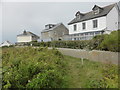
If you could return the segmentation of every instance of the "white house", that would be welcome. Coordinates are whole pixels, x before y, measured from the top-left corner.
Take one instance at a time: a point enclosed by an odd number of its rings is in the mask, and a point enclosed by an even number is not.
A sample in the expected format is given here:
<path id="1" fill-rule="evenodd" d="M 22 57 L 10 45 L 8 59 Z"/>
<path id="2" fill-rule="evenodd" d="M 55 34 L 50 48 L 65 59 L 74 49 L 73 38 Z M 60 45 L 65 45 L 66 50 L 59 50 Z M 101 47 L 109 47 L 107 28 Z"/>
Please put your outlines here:
<path id="1" fill-rule="evenodd" d="M 0 47 L 7 46 L 9 46 L 14 45 L 12 43 L 8 41 L 4 41 L 4 42 L 0 44 Z"/>
<path id="2" fill-rule="evenodd" d="M 40 37 L 36 35 L 31 32 L 27 31 L 23 31 L 23 33 L 18 35 L 17 36 L 17 43 L 27 43 L 33 41 L 37 41 L 39 38 Z"/>
<path id="3" fill-rule="evenodd" d="M 95 5 L 92 9 L 92 11 L 86 13 L 82 13 L 78 11 L 75 15 L 76 16 L 73 20 L 68 23 L 69 29 L 69 33 L 71 40 L 88 40 L 92 38 L 93 38 L 93 36 L 101 34 L 106 34 L 104 33 L 108 34 L 113 31 L 115 30 L 119 30 L 120 28 L 120 7 L 119 9 L 120 2 L 118 3 L 117 3 L 103 7 L 102 7 Z"/>

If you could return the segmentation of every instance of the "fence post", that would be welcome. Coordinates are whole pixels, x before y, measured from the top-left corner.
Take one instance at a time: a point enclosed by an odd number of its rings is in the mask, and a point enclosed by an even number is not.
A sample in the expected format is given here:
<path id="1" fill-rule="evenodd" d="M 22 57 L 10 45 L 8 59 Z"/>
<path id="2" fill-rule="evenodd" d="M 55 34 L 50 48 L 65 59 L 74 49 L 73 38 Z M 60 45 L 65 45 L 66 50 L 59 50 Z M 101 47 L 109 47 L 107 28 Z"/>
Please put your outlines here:
<path id="1" fill-rule="evenodd" d="M 83 64 L 83 58 L 81 58 L 82 66 Z"/>

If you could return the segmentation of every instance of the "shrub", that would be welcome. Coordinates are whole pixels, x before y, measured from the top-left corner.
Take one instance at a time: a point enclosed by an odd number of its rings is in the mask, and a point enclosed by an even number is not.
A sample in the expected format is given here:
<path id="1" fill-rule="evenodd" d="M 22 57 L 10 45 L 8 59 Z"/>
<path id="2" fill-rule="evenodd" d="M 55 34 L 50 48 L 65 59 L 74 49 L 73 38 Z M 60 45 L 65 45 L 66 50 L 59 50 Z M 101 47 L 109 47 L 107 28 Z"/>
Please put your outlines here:
<path id="1" fill-rule="evenodd" d="M 117 38 L 120 38 L 118 34 L 120 34 L 120 31 L 113 31 L 110 35 L 106 35 L 104 38 L 105 39 L 101 42 L 100 46 L 97 47 L 100 48 L 102 50 L 107 50 L 115 52 L 120 52 L 120 48 L 119 50 L 120 46 L 120 40 Z"/>
<path id="2" fill-rule="evenodd" d="M 63 55 L 58 51 L 56 49 L 54 50 L 48 50 L 46 46 L 46 48 L 35 48 L 28 47 L 24 48 L 4 48 L 2 52 L 3 53 L 2 57 L 3 63 L 3 84 L 2 82 L 3 88 L 61 88 L 63 84 L 64 80 L 63 77 L 65 73 L 65 62 L 63 59 L 64 59 Z M 60 69 L 63 68 L 64 68 L 64 69 Z"/>
<path id="3" fill-rule="evenodd" d="M 105 34 L 103 35 L 98 35 L 93 38 L 90 42 L 89 44 L 90 46 L 89 47 L 91 50 L 96 49 L 100 49 L 99 46 L 107 35 Z"/>
<path id="4" fill-rule="evenodd" d="M 118 88 L 118 68 L 116 68 L 116 66 L 111 64 L 107 64 L 102 66 L 104 67 L 101 69 L 102 74 L 102 78 L 97 78 L 93 77 L 89 78 L 85 85 L 86 85 L 87 88 L 92 88 L 90 87 L 99 88 Z"/>

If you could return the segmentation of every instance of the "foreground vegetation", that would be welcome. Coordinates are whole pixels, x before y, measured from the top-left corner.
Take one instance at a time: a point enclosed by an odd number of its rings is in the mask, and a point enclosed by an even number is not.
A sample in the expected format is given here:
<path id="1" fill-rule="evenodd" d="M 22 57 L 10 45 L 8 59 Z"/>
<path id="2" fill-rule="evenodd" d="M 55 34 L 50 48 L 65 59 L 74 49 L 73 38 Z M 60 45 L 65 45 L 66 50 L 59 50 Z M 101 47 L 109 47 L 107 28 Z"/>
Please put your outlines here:
<path id="1" fill-rule="evenodd" d="M 65 68 L 64 59 L 63 55 L 61 53 L 54 49 L 53 50 L 49 50 L 46 48 L 40 48 L 36 49 L 29 47 L 27 48 L 4 48 L 3 51 L 2 55 L 3 65 L 3 88 L 45 88 L 58 88 L 63 87 L 64 83 L 64 77 L 63 77 L 65 73 Z M 64 69 L 62 69 L 63 67 Z"/>
<path id="2" fill-rule="evenodd" d="M 107 64 L 103 64 L 99 62 L 95 62 L 85 59 L 83 60 L 83 64 L 79 58 L 68 57 L 67 55 L 66 59 L 68 67 L 67 72 L 68 72 L 67 75 L 67 83 L 69 88 L 118 88 L 118 67 L 115 65 Z"/>
<path id="3" fill-rule="evenodd" d="M 34 45 L 32 46 L 41 46 L 46 47 L 44 46 L 51 47 L 65 48 L 80 49 L 84 49 L 95 50 L 93 49 L 100 50 L 111 51 L 116 52 L 120 52 L 120 37 L 119 33 L 120 35 L 120 30 L 116 31 L 114 31 L 110 34 L 109 35 L 107 34 L 95 36 L 92 40 L 75 41 L 60 41 L 44 42 L 38 42 L 40 43 L 36 42 L 30 42 Z M 30 45 L 29 43 L 28 45 Z"/>
<path id="4" fill-rule="evenodd" d="M 67 56 L 63 56 L 60 52 L 55 49 L 49 50 L 46 48 L 34 48 L 30 47 L 20 48 L 14 48 L 10 47 L 12 48 L 3 48 L 2 54 L 3 66 L 3 82 L 2 84 L 3 88 L 118 88 L 118 67 L 114 65 L 108 64 L 104 64 L 97 62 L 90 61 L 85 59 L 82 64 L 80 59 Z"/>

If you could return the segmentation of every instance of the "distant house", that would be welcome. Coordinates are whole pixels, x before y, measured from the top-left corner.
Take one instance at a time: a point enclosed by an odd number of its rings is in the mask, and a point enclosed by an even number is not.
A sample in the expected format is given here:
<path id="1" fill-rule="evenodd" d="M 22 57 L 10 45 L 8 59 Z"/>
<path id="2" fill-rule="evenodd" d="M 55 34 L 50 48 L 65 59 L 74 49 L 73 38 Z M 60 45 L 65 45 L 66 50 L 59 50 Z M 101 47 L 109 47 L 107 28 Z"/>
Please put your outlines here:
<path id="1" fill-rule="evenodd" d="M 7 46 L 9 46 L 14 45 L 12 43 L 8 41 L 4 41 L 1 45 L 0 43 L 0 47 Z"/>
<path id="2" fill-rule="evenodd" d="M 31 32 L 27 31 L 24 30 L 22 34 L 17 35 L 17 43 L 27 43 L 33 41 L 37 41 L 39 38 L 40 37 L 36 35 Z"/>
<path id="3" fill-rule="evenodd" d="M 71 21 L 68 23 L 69 29 L 69 36 L 71 39 L 72 40 L 87 40 L 91 39 L 96 35 L 104 34 L 108 34 L 115 30 L 116 30 L 120 29 L 120 7 L 119 9 L 120 2 L 118 3 L 109 5 L 104 7 L 99 7 L 101 6 L 95 5 L 92 9 L 92 11 L 86 13 L 82 13 L 79 11 L 75 14 L 75 18 Z"/>
<path id="4" fill-rule="evenodd" d="M 51 24 L 45 25 L 45 29 L 41 32 L 41 40 L 45 42 L 50 41 L 59 40 L 63 40 L 63 36 L 67 34 L 69 34 L 69 30 L 61 23 L 57 24 Z"/>

